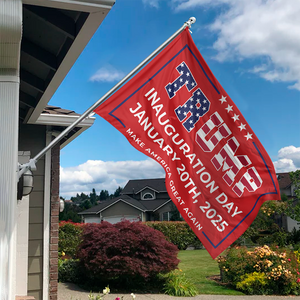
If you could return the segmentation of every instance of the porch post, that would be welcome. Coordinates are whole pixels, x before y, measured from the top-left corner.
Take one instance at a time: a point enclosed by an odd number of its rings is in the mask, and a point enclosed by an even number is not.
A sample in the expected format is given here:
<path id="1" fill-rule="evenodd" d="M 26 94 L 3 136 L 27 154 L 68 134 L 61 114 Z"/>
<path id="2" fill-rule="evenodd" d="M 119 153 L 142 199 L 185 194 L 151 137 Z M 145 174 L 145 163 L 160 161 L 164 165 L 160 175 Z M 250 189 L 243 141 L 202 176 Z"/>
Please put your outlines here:
<path id="1" fill-rule="evenodd" d="M 18 138 L 19 82 L 20 47 L 22 32 L 22 0 L 7 0 L 5 1 L 0 1 L 0 157 L 1 161 L 0 176 L 0 299 L 7 300 L 15 299 L 16 267 L 16 219 L 18 170 L 17 166 L 18 152 Z"/>

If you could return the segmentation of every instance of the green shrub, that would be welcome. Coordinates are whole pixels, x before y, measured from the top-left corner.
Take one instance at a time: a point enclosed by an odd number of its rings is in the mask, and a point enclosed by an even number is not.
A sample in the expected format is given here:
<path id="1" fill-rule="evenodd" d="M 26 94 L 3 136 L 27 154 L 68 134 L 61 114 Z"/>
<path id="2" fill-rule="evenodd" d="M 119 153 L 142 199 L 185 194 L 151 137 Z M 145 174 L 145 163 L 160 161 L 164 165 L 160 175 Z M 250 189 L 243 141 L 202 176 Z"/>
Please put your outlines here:
<path id="1" fill-rule="evenodd" d="M 164 277 L 165 281 L 163 289 L 163 291 L 167 294 L 171 296 L 177 296 L 192 297 L 196 295 L 197 295 L 197 287 L 186 278 L 184 272 L 183 274 L 181 270 L 176 270 L 164 275 Z"/>
<path id="2" fill-rule="evenodd" d="M 300 241 L 300 230 L 296 230 L 295 227 L 294 227 L 292 231 L 289 233 L 288 234 L 287 240 L 288 244 L 289 244 L 293 245 L 295 250 L 298 250 Z"/>
<path id="3" fill-rule="evenodd" d="M 228 250 L 224 256 L 219 256 L 218 259 L 221 275 L 221 280 L 224 282 L 230 283 L 235 286 L 241 279 L 242 276 L 248 273 L 253 273 L 253 266 L 255 263 L 255 259 L 251 256 L 248 255 L 248 251 L 246 247 L 233 247 Z"/>
<path id="4" fill-rule="evenodd" d="M 163 233 L 167 240 L 177 246 L 179 250 L 184 250 L 189 246 L 194 246 L 195 248 L 199 248 L 203 245 L 201 243 L 195 234 L 185 221 L 179 221 L 171 222 L 163 221 L 161 222 L 147 222 L 145 223 L 146 225 L 155 229 Z"/>
<path id="5" fill-rule="evenodd" d="M 243 292 L 250 295 L 261 294 L 261 295 L 266 294 L 268 293 L 266 289 L 267 284 L 267 279 L 265 273 L 253 272 L 254 273 L 247 274 L 241 277 L 242 281 L 237 283 L 236 287 Z"/>
<path id="6" fill-rule="evenodd" d="M 251 294 L 259 294 L 263 293 L 268 294 L 280 294 L 284 295 L 291 294 L 298 294 L 300 290 L 300 284 L 299 262 L 294 252 L 289 249 L 281 249 L 277 246 L 273 248 L 265 245 L 262 247 L 256 247 L 252 252 L 243 247 L 233 247 L 226 251 L 225 255 L 218 258 L 218 261 L 223 280 L 230 283 L 235 287 Z M 266 277 L 262 278 L 262 274 Z"/>
<path id="7" fill-rule="evenodd" d="M 267 244 L 270 245 L 274 244 L 280 246 L 278 247 L 283 247 L 288 246 L 288 241 L 289 233 L 282 229 L 281 229 L 276 232 L 267 235 L 258 239 L 257 242 L 258 245 L 262 246 Z"/>
<path id="8" fill-rule="evenodd" d="M 69 222 L 62 221 L 59 225 L 59 239 L 58 250 L 61 255 L 63 253 L 66 258 L 76 258 L 76 255 L 78 247 L 81 241 L 81 236 L 83 229 L 84 224 Z"/>
<path id="9" fill-rule="evenodd" d="M 79 283 L 80 281 L 79 261 L 80 260 L 70 259 L 59 259 L 58 262 L 58 278 L 59 282 L 66 282 Z"/>

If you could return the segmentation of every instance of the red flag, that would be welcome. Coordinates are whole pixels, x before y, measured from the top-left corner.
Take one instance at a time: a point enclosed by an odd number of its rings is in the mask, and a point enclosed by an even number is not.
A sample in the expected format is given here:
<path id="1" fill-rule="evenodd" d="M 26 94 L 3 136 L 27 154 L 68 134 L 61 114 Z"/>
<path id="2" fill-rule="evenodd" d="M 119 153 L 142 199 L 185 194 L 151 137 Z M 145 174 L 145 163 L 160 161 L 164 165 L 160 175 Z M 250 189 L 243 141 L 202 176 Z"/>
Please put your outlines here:
<path id="1" fill-rule="evenodd" d="M 95 111 L 123 134 L 134 147 L 159 163 L 165 169 L 167 191 L 183 217 L 201 241 L 210 254 L 214 258 L 229 246 L 245 231 L 255 218 L 262 203 L 267 200 L 280 200 L 279 188 L 272 162 L 265 150 L 236 106 L 216 79 L 199 52 L 187 28 L 179 35 L 141 71 L 99 107 Z"/>

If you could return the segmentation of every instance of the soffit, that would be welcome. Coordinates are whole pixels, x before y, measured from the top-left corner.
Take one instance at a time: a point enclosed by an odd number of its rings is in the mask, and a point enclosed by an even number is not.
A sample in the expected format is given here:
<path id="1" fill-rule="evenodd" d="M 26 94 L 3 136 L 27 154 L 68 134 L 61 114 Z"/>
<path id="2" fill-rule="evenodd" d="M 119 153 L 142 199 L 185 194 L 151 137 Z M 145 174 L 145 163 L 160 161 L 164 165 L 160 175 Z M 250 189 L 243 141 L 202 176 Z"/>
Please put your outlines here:
<path id="1" fill-rule="evenodd" d="M 23 35 L 21 45 L 20 70 L 20 88 L 19 119 L 21 123 L 35 123 L 60 84 L 86 45 L 108 13 L 114 1 L 109 0 L 75 1 L 63 0 L 65 1 L 45 0 L 25 0 L 23 3 Z"/>

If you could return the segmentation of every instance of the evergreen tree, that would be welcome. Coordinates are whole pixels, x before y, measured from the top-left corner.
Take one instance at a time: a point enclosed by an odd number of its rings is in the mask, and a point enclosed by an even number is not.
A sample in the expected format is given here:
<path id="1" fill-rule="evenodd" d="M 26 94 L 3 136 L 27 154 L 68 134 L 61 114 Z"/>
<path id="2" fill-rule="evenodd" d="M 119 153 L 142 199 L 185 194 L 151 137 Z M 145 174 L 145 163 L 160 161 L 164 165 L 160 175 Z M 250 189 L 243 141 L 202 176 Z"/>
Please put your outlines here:
<path id="1" fill-rule="evenodd" d="M 120 195 L 122 191 L 124 189 L 119 186 L 114 193 L 113 196 L 116 197 L 120 196 Z"/>
<path id="2" fill-rule="evenodd" d="M 101 200 L 99 201 L 104 201 L 108 199 L 109 199 L 110 195 L 109 197 L 109 192 L 106 190 L 101 190 L 99 199 Z"/>
<path id="3" fill-rule="evenodd" d="M 95 189 L 93 187 L 92 192 L 91 194 L 90 192 L 90 201 L 93 206 L 96 205 L 97 201 L 97 197 Z"/>
<path id="4" fill-rule="evenodd" d="M 92 205 L 89 199 L 86 199 L 85 201 L 80 204 L 80 208 L 83 208 L 84 210 L 88 209 L 92 207 Z"/>
<path id="5" fill-rule="evenodd" d="M 82 211 L 83 209 L 74 204 L 66 203 L 65 206 L 64 211 L 59 213 L 59 220 L 62 221 L 71 221 L 77 223 L 81 222 L 81 218 L 78 214 L 78 212 Z"/>

